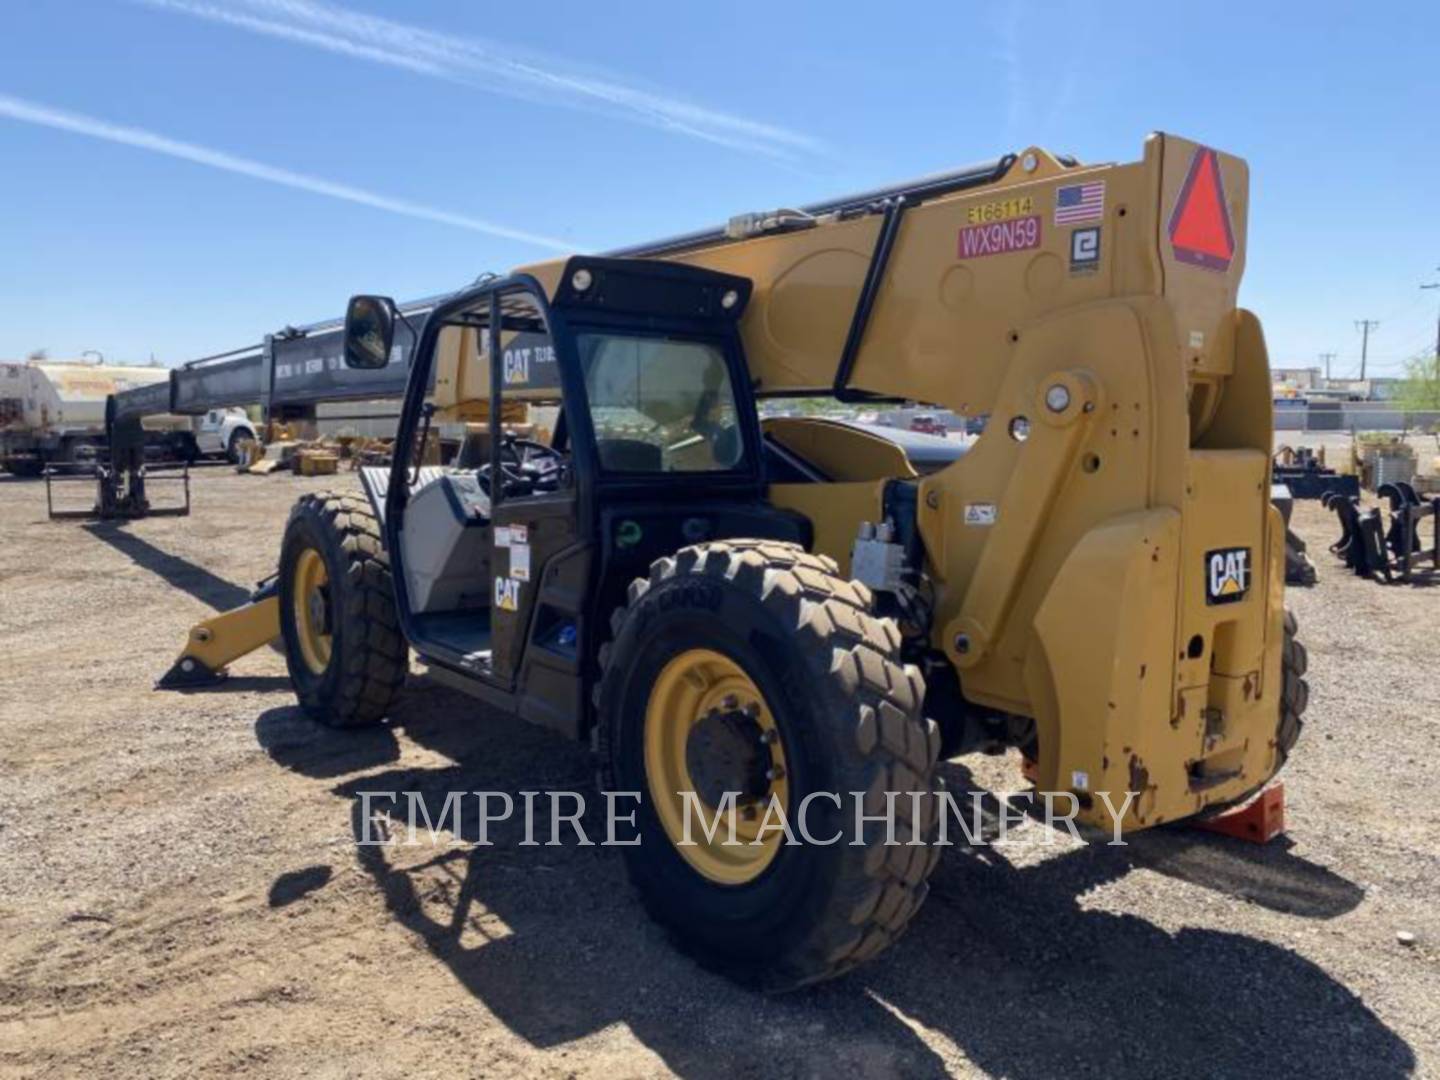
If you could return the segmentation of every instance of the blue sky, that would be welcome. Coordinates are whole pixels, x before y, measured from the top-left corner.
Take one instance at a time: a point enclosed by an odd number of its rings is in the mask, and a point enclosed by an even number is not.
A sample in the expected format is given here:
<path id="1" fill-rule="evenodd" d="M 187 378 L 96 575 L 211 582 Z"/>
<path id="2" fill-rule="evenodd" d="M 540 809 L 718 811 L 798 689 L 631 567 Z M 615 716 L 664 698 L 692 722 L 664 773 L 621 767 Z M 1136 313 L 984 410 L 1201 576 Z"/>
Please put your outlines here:
<path id="1" fill-rule="evenodd" d="M 544 5 L 454 0 L 8 0 L 0 91 L 0 358 L 99 349 L 110 359 L 176 362 L 250 342 L 278 326 L 336 316 L 352 291 L 426 296 L 565 247 L 600 249 L 721 221 L 735 212 L 798 203 L 994 156 L 1035 142 L 1089 161 L 1134 160 L 1148 130 L 1172 130 L 1247 157 L 1253 201 L 1243 302 L 1263 318 L 1274 364 L 1311 363 L 1320 351 L 1338 352 L 1337 375 L 1359 366 L 1358 318 L 1382 320 L 1370 343 L 1372 368 L 1386 374 L 1433 341 L 1440 291 L 1417 288 L 1440 277 L 1440 64 L 1440 4 L 1070 2 L 873 5 L 552 0 Z"/>

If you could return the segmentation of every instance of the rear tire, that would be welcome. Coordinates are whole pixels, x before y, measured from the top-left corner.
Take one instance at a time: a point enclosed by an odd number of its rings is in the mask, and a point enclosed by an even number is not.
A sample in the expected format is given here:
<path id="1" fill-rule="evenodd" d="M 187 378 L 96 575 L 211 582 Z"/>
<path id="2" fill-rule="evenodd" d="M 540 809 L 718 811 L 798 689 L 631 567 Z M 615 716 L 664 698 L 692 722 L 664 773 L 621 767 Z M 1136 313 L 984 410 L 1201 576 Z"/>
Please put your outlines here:
<path id="1" fill-rule="evenodd" d="M 1283 684 L 1282 705 L 1276 740 L 1277 754 L 1276 773 L 1285 764 L 1303 729 L 1303 714 L 1308 706 L 1309 686 L 1304 677 L 1308 669 L 1308 655 L 1306 649 L 1298 640 L 1298 624 L 1292 612 L 1287 609 L 1284 614 L 1284 629 L 1282 671 Z"/>
<path id="2" fill-rule="evenodd" d="M 302 708 L 317 721 L 338 728 L 370 726 L 383 722 L 408 670 L 408 648 L 399 630 L 389 568 L 377 520 L 365 499 L 350 495 L 321 493 L 302 496 L 291 511 L 283 540 L 279 570 L 280 618 L 288 669 Z"/>
<path id="3" fill-rule="evenodd" d="M 1284 633 L 1282 649 L 1282 694 L 1280 714 L 1276 731 L 1276 767 L 1265 781 L 1234 799 L 1208 806 L 1195 815 L 1194 820 L 1209 820 L 1246 803 L 1264 789 L 1282 770 L 1299 738 L 1304 725 L 1303 714 L 1308 704 L 1309 686 L 1304 677 L 1308 668 L 1308 653 L 1297 638 L 1298 624 L 1292 612 L 1287 608 L 1284 613 Z"/>
<path id="4" fill-rule="evenodd" d="M 636 819 L 641 843 L 624 848 L 630 876 L 650 914 L 699 962 L 747 984 L 770 990 L 785 990 L 839 975 L 881 951 L 898 937 L 922 905 L 940 849 L 931 845 L 938 829 L 934 768 L 941 738 L 937 726 L 920 715 L 925 689 L 918 670 L 899 660 L 900 637 L 894 622 L 873 616 L 869 590 L 839 577 L 835 563 L 788 543 L 732 540 L 689 547 L 654 563 L 648 580 L 637 580 L 612 621 L 614 640 L 602 649 L 596 740 L 606 790 L 641 793 Z M 732 660 L 760 693 L 782 744 L 788 820 L 798 836 L 800 799 L 812 792 L 837 793 L 841 806 L 828 797 L 812 799 L 806 817 L 810 836 L 820 843 L 840 833 L 838 844 L 780 844 L 773 857 L 748 879 L 726 884 L 702 873 L 665 830 L 647 772 L 648 701 L 665 684 L 661 676 L 677 658 L 698 653 Z M 866 814 L 884 814 L 886 791 L 896 791 L 896 844 L 887 847 L 884 822 L 864 823 L 862 845 L 854 845 L 855 792 L 863 792 Z"/>

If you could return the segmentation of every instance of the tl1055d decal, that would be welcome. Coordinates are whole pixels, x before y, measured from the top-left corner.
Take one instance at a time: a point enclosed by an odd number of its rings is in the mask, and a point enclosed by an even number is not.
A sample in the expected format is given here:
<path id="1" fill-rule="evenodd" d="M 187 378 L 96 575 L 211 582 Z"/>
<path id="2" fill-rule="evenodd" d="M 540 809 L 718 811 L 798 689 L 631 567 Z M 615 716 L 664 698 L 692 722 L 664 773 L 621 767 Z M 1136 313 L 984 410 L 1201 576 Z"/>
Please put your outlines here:
<path id="1" fill-rule="evenodd" d="M 1251 553 L 1249 548 L 1240 547 L 1213 550 L 1205 554 L 1206 594 L 1207 605 L 1216 605 L 1237 602 L 1243 599 L 1249 591 L 1251 571 Z"/>
<path id="2" fill-rule="evenodd" d="M 520 390 L 557 389 L 561 386 L 553 343 L 547 334 L 526 331 L 515 335 L 503 344 L 501 351 L 502 377 L 504 386 L 509 389 Z"/>

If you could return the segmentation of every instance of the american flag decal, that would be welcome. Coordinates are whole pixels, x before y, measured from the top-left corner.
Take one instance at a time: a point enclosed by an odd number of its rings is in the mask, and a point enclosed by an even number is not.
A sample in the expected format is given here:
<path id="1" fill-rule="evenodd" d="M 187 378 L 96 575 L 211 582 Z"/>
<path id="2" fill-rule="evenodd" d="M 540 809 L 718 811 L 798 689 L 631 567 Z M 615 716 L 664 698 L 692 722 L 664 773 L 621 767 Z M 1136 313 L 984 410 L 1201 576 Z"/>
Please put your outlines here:
<path id="1" fill-rule="evenodd" d="M 1098 181 L 1057 188 L 1054 215 L 1054 225 L 1061 226 L 1103 220 L 1104 209 L 1105 181 Z"/>

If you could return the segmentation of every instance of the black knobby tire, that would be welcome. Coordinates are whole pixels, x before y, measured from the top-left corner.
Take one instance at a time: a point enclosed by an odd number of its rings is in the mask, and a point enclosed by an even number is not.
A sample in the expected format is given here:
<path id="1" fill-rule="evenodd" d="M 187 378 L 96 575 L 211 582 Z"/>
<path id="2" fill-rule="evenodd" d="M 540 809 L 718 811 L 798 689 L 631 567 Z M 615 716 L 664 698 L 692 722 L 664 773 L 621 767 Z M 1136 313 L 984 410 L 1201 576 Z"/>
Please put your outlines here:
<path id="1" fill-rule="evenodd" d="M 1303 725 L 1303 715 L 1308 703 L 1309 687 L 1305 677 L 1308 667 L 1308 653 L 1297 637 L 1298 625 L 1292 612 L 1287 609 L 1284 614 L 1284 631 L 1282 665 L 1283 693 L 1276 740 L 1277 757 L 1276 772 L 1282 767 L 1299 738 Z"/>
<path id="2" fill-rule="evenodd" d="M 311 717 L 332 727 L 361 727 L 380 723 L 387 714 L 408 670 L 408 647 L 399 629 L 388 561 L 376 517 L 363 497 L 330 493 L 303 495 L 291 511 L 282 544 L 279 572 L 280 619 L 288 667 L 300 704 Z M 301 653 L 296 622 L 294 581 L 296 562 L 307 547 L 318 552 L 325 562 L 330 590 L 329 623 L 332 644 L 329 661 L 321 675 L 313 672 Z"/>
<path id="3" fill-rule="evenodd" d="M 230 464 L 239 464 L 241 459 L 240 448 L 242 441 L 253 440 L 253 434 L 246 429 L 236 428 L 231 434 L 227 442 L 226 451 L 226 458 Z"/>
<path id="4" fill-rule="evenodd" d="M 1304 677 L 1308 668 L 1308 653 L 1297 637 L 1298 625 L 1293 613 L 1285 609 L 1283 623 L 1281 708 L 1276 731 L 1276 757 L 1274 770 L 1265 780 L 1236 798 L 1207 806 L 1195 816 L 1197 821 L 1211 819 L 1247 802 L 1259 793 L 1283 768 L 1303 729 L 1303 714 L 1308 704 L 1309 686 Z"/>
<path id="5" fill-rule="evenodd" d="M 654 563 L 648 580 L 636 580 L 612 621 L 613 639 L 601 649 L 595 742 L 606 790 L 642 792 L 637 818 L 641 844 L 624 848 L 630 875 L 647 909 L 699 962 L 748 984 L 779 991 L 836 976 L 880 952 L 900 935 L 922 904 L 940 849 L 932 844 L 938 829 L 934 768 L 940 741 L 939 728 L 920 714 L 925 689 L 918 670 L 899 660 L 900 638 L 895 622 L 874 616 L 869 590 L 839 577 L 835 562 L 779 541 L 729 541 L 692 546 Z M 718 650 L 740 664 L 764 695 L 784 742 L 793 809 L 807 791 L 837 792 L 844 808 L 827 798 L 813 799 L 807 818 L 811 836 L 822 840 L 843 832 L 842 844 L 783 846 L 759 876 L 741 885 L 716 884 L 693 869 L 668 838 L 650 801 L 644 765 L 644 724 L 650 688 L 664 664 L 687 649 Z M 886 847 L 884 823 L 865 824 L 863 846 L 854 846 L 855 792 L 863 792 L 866 814 L 885 813 L 885 791 L 897 791 L 895 845 Z M 911 792 L 922 792 L 917 818 Z"/>
<path id="6" fill-rule="evenodd" d="M 42 458 L 28 458 L 18 457 L 6 460 L 5 470 L 18 477 L 27 478 L 33 478 L 43 476 L 46 464 Z"/>

